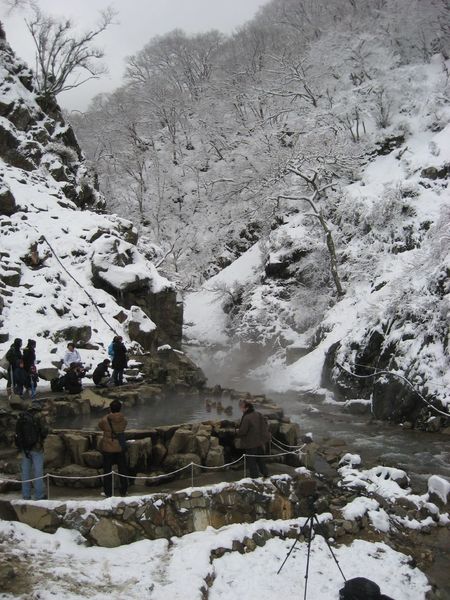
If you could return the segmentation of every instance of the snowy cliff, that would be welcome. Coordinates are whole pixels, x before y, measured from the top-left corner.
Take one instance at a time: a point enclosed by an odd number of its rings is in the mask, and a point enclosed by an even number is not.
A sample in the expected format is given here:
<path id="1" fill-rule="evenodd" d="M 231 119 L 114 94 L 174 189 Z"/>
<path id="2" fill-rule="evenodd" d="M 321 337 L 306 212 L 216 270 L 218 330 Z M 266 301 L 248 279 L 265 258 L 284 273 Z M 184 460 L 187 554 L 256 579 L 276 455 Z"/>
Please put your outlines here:
<path id="1" fill-rule="evenodd" d="M 137 232 L 132 223 L 115 215 L 103 214 L 105 203 L 93 183 L 72 130 L 65 121 L 55 102 L 50 111 L 33 88 L 32 73 L 15 56 L 5 41 L 0 40 L 0 355 L 4 355 L 15 337 L 37 340 L 37 355 L 40 368 L 57 365 L 69 340 L 76 341 L 81 349 L 82 357 L 88 366 L 106 357 L 105 350 L 114 334 L 121 334 L 128 345 L 153 351 L 160 344 L 180 345 L 182 313 L 173 284 L 159 274 L 154 266 L 136 247 L 138 240 Z M 160 305 L 156 318 L 152 314 L 151 305 Z M 170 307 L 165 316 L 161 305 Z M 172 321 L 166 330 L 164 319 Z"/>

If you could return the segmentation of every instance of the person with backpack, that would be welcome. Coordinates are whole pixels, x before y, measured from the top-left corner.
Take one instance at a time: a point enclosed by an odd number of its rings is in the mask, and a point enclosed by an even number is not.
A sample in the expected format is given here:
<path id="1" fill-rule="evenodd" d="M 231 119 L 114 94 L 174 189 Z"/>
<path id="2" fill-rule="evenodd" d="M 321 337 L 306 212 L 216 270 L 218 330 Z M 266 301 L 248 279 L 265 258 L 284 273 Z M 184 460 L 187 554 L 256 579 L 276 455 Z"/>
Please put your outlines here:
<path id="1" fill-rule="evenodd" d="M 17 393 L 16 386 L 16 371 L 19 367 L 19 364 L 22 359 L 22 339 L 16 338 L 6 354 L 5 357 L 8 363 L 7 376 L 7 390 L 8 396 L 11 396 L 11 390 Z"/>
<path id="2" fill-rule="evenodd" d="M 36 354 L 35 350 L 36 346 L 36 340 L 29 339 L 26 346 L 23 350 L 23 367 L 25 371 L 26 375 L 25 387 L 27 391 L 30 391 L 31 399 L 35 399 L 36 395 L 36 389 L 37 385 L 38 377 L 37 371 L 35 363 L 36 359 Z"/>
<path id="3" fill-rule="evenodd" d="M 22 497 L 26 500 L 31 500 L 32 483 L 34 490 L 34 496 L 35 500 L 41 500 L 46 498 L 43 476 L 44 462 L 44 441 L 48 434 L 48 426 L 42 414 L 40 404 L 34 402 L 26 411 L 20 413 L 16 423 L 15 438 L 16 447 L 22 452 L 21 470 L 22 484 Z"/>
<path id="4" fill-rule="evenodd" d="M 110 359 L 106 359 L 98 364 L 93 373 L 92 377 L 94 384 L 98 387 L 107 387 L 107 384 L 110 378 L 109 368 L 110 364 Z"/>
<path id="5" fill-rule="evenodd" d="M 123 385 L 123 374 L 124 370 L 127 366 L 127 350 L 123 342 L 123 338 L 120 336 L 116 336 L 113 345 L 113 357 L 112 361 L 113 373 L 113 381 L 115 386 Z"/>
<path id="6" fill-rule="evenodd" d="M 99 448 L 103 455 L 103 471 L 104 469 L 103 483 L 104 493 L 106 497 L 111 497 L 112 493 L 112 477 L 111 473 L 113 464 L 117 464 L 119 475 L 119 487 L 121 496 L 126 496 L 128 488 L 128 478 L 125 432 L 127 424 L 127 420 L 121 412 L 122 405 L 119 400 L 113 400 L 110 404 L 110 413 L 102 418 L 98 423 L 99 429 L 103 431 L 103 436 L 100 442 Z"/>
<path id="7" fill-rule="evenodd" d="M 119 336 L 114 336 L 112 341 L 109 345 L 107 350 L 110 360 L 112 361 L 114 357 L 114 344 L 116 341 L 118 337 Z"/>
<path id="8" fill-rule="evenodd" d="M 251 479 L 259 476 L 268 477 L 269 475 L 266 463 L 262 456 L 265 452 L 265 445 L 269 442 L 271 437 L 266 419 L 262 414 L 255 410 L 253 405 L 244 399 L 239 405 L 243 413 L 238 431 L 235 436 L 240 440 L 240 448 L 246 452 L 247 458 L 247 462 Z"/>

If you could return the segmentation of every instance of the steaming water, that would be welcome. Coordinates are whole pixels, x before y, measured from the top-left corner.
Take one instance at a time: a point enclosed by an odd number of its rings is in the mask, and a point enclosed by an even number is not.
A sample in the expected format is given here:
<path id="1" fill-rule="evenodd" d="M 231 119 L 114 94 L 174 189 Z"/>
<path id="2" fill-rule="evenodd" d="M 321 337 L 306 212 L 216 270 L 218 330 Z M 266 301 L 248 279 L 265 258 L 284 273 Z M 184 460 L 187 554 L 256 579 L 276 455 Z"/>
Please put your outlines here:
<path id="1" fill-rule="evenodd" d="M 128 429 L 147 429 L 153 427 L 205 421 L 210 420 L 221 420 L 225 419 L 236 420 L 240 418 L 241 414 L 237 400 L 223 399 L 219 401 L 215 398 L 207 399 L 203 396 L 187 395 L 189 396 L 174 396 L 166 398 L 143 398 L 145 405 L 130 408 L 124 407 L 123 411 L 128 421 Z M 58 419 L 57 428 L 86 429 L 97 429 L 98 416 L 87 415 L 68 419 Z"/>
<path id="2" fill-rule="evenodd" d="M 285 414 L 299 424 L 302 432 L 312 432 L 316 441 L 329 437 L 338 437 L 344 440 L 348 446 L 349 450 L 360 455 L 366 465 L 379 464 L 398 467 L 406 471 L 410 477 L 415 490 L 424 491 L 429 477 L 434 474 L 442 476 L 450 480 L 450 459 L 449 436 L 437 433 L 428 433 L 411 430 L 403 430 L 400 426 L 381 421 L 373 421 L 369 415 L 354 415 L 343 413 L 340 406 L 333 404 L 327 404 L 307 396 L 300 396 L 294 392 L 283 394 L 270 394 L 271 398 L 284 409 Z M 259 393 L 263 391 L 259 382 L 245 376 L 255 367 L 265 363 L 261 356 L 261 349 L 256 353 L 247 347 L 227 355 L 226 365 L 217 363 L 214 353 L 201 347 L 186 348 L 195 362 L 201 366 L 210 382 L 224 386 Z"/>
<path id="3" fill-rule="evenodd" d="M 293 394 L 273 395 L 273 399 L 284 409 L 286 415 L 299 424 L 302 432 L 312 432 L 316 441 L 327 438 L 342 438 L 352 452 L 360 454 L 364 462 L 369 465 L 377 464 L 396 467 L 405 470 L 411 478 L 415 491 L 425 490 L 428 478 L 434 474 L 442 476 L 450 480 L 450 457 L 449 436 L 438 433 L 429 433 L 403 429 L 399 426 L 382 421 L 375 421 L 368 415 L 355 415 L 344 413 L 339 405 L 320 402 L 312 402 L 310 398 L 305 399 Z"/>

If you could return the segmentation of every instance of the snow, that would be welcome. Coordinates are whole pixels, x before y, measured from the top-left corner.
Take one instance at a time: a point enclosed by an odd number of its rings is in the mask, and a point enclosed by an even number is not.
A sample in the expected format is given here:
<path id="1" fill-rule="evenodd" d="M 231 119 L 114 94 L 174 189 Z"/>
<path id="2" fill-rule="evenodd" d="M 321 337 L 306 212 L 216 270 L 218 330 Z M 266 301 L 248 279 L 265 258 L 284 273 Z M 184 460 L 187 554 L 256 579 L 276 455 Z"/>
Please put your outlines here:
<path id="1" fill-rule="evenodd" d="M 169 540 L 142 540 L 129 545 L 111 549 L 87 546 L 79 533 L 60 528 L 54 535 L 34 530 L 18 522 L 0 521 L 0 546 L 14 547 L 14 560 L 23 566 L 27 560 L 37 577 L 33 578 L 33 596 L 45 600 L 60 597 L 70 600 L 77 600 L 88 596 L 97 600 L 129 598 L 139 600 L 145 597 L 160 600 L 201 599 L 206 577 L 212 582 L 208 592 L 211 600 L 240 597 L 250 600 L 271 600 L 303 596 L 307 543 L 298 543 L 280 574 L 276 574 L 292 545 L 292 539 L 270 538 L 265 545 L 249 553 L 227 552 L 222 557 L 211 560 L 211 551 L 217 548 L 231 549 L 233 541 L 251 537 L 258 529 L 285 531 L 293 524 L 304 522 L 300 521 L 260 521 L 254 524 L 238 524 L 191 534 Z M 358 576 L 367 577 L 379 585 L 382 592 L 399 600 L 423 600 L 430 587 L 422 572 L 410 566 L 408 557 L 393 550 L 385 544 L 355 540 L 350 546 L 333 547 L 333 551 L 347 579 Z M 322 537 L 317 535 L 312 540 L 307 593 L 315 600 L 328 600 L 338 596 L 338 591 L 343 585 L 343 580 Z M 23 594 L 2 593 L 2 600 L 24 600 L 31 595 L 27 592 Z M 21 582 L 27 584 L 27 577 Z"/>
<path id="2" fill-rule="evenodd" d="M 344 507 L 343 506 L 342 513 L 344 519 L 349 520 L 354 520 L 363 516 L 370 510 L 372 512 L 379 508 L 379 503 L 374 499 L 363 497 L 358 497 L 353 500 Z"/>
<path id="3" fill-rule="evenodd" d="M 428 489 L 429 493 L 432 493 L 436 495 L 445 503 L 447 502 L 447 499 L 450 493 L 450 482 L 436 475 L 432 475 L 428 481 Z"/>
<path id="4" fill-rule="evenodd" d="M 441 333 L 445 328 L 449 303 L 447 287 L 443 298 L 435 292 L 436 280 L 444 281 L 449 262 L 448 231 L 450 197 L 446 180 L 431 180 L 421 175 L 429 167 L 441 168 L 448 163 L 450 152 L 450 111 L 441 102 L 445 85 L 445 66 L 438 56 L 429 63 L 403 66 L 387 75 L 399 110 L 392 112 L 392 125 L 386 133 L 371 131 L 374 137 L 404 136 L 404 142 L 388 154 L 374 156 L 363 166 L 354 181 L 344 186 L 333 205 L 333 198 L 328 199 L 334 212 L 332 224 L 338 254 L 346 257 L 338 267 L 344 278 L 345 296 L 337 300 L 330 295 L 328 302 L 312 289 L 300 296 L 301 281 L 286 285 L 266 276 L 259 254 L 262 250 L 272 263 L 281 261 L 293 250 L 318 249 L 323 241 L 311 235 L 301 210 L 283 214 L 283 223 L 229 266 L 203 284 L 201 290 L 185 296 L 186 336 L 198 345 L 209 347 L 203 358 L 206 367 L 211 360 L 211 349 L 217 346 L 216 360 L 222 364 L 241 349 L 240 342 L 253 341 L 264 348 L 264 364 L 242 374 L 256 382 L 267 392 L 320 391 L 325 356 L 333 344 L 341 342 L 337 358 L 350 371 L 354 371 L 352 347 L 363 342 L 371 330 L 387 331 L 385 347 L 391 343 L 397 347 L 396 358 L 400 375 L 407 372 L 415 390 L 428 390 L 424 395 L 438 397 L 444 406 L 450 403 L 450 364 L 445 340 Z M 242 305 L 231 315 L 223 311 L 219 300 L 226 300 L 226 294 L 210 291 L 219 281 L 231 288 L 244 290 Z M 286 364 L 286 346 L 310 348 L 309 352 L 291 364 Z M 316 318 L 315 327 L 304 327 L 302 320 L 308 325 Z M 196 358 L 202 367 L 202 354 L 198 351 Z M 423 81 L 423 88 L 418 89 L 413 82 Z M 440 123 L 439 131 L 435 129 L 435 121 Z M 315 261 L 311 268 L 320 269 Z"/>
<path id="5" fill-rule="evenodd" d="M 261 253 L 259 243 L 255 245 L 241 256 L 228 267 L 207 281 L 200 291 L 189 294 L 185 301 L 184 315 L 185 325 L 188 335 L 193 340 L 199 340 L 207 344 L 225 344 L 229 342 L 229 337 L 226 332 L 226 315 L 222 308 L 222 302 L 227 299 L 226 289 L 232 290 L 236 283 L 243 285 L 255 279 L 261 263 Z"/>

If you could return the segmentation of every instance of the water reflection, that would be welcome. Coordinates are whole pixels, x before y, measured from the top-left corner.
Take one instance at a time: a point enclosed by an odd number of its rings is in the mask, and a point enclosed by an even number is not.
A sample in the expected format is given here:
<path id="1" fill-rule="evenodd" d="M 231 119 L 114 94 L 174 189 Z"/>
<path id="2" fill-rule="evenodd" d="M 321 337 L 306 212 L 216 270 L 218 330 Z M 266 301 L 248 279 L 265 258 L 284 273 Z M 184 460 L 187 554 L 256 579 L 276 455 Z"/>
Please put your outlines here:
<path id="1" fill-rule="evenodd" d="M 128 429 L 146 429 L 154 427 L 188 423 L 192 423 L 210 420 L 220 420 L 225 419 L 236 420 L 240 418 L 241 414 L 237 400 L 227 399 L 207 398 L 193 395 L 185 396 L 178 395 L 165 398 L 143 398 L 144 404 L 140 406 L 128 407 L 124 404 L 123 411 L 128 421 Z M 98 421 L 101 415 L 89 415 L 73 418 L 58 419 L 55 426 L 59 428 L 84 429 L 96 429 Z M 105 410 L 105 414 L 109 411 Z"/>

